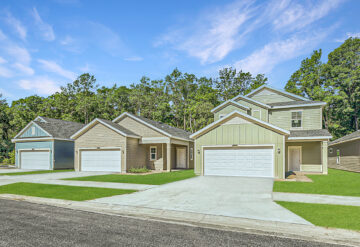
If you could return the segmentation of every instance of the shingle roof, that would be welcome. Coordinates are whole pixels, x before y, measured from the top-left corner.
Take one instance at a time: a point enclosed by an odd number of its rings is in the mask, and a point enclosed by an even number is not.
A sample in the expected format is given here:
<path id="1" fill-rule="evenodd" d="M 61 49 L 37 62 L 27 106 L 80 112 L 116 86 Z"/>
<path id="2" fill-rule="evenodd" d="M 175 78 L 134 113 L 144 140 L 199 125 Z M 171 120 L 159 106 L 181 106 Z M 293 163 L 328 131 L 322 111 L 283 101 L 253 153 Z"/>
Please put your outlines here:
<path id="1" fill-rule="evenodd" d="M 41 117 L 42 119 L 46 121 L 47 122 L 44 122 L 40 120 L 35 120 L 34 122 L 55 138 L 59 138 L 70 139 L 71 134 L 72 135 L 79 130 L 84 126 L 84 124 L 56 119 L 49 118 L 45 117 Z"/>
<path id="2" fill-rule="evenodd" d="M 360 130 L 359 130 L 357 131 L 356 131 L 352 133 L 342 137 L 331 142 L 330 145 L 336 144 L 336 143 L 348 141 L 352 140 L 356 138 L 360 138 Z"/>
<path id="3" fill-rule="evenodd" d="M 104 122 L 114 128 L 128 135 L 138 136 L 137 134 L 120 125 L 109 120 L 104 119 L 100 119 L 100 118 L 98 119 Z"/>
<path id="4" fill-rule="evenodd" d="M 282 102 L 268 103 L 268 105 L 272 106 L 270 107 L 279 106 L 287 106 L 298 105 L 309 104 L 322 103 L 324 102 L 318 101 L 303 101 L 299 100 L 301 101 L 294 101 Z"/>
<path id="5" fill-rule="evenodd" d="M 130 113 L 128 113 L 128 114 L 145 122 L 165 132 L 174 137 L 182 138 L 184 139 L 191 140 L 190 136 L 191 134 L 192 133 L 175 127 L 173 127 L 163 123 L 148 119 L 144 117 L 135 115 Z"/>
<path id="6" fill-rule="evenodd" d="M 331 136 L 331 135 L 327 129 L 316 129 L 314 130 L 290 130 L 290 134 L 289 138 L 296 137 L 327 137 Z"/>

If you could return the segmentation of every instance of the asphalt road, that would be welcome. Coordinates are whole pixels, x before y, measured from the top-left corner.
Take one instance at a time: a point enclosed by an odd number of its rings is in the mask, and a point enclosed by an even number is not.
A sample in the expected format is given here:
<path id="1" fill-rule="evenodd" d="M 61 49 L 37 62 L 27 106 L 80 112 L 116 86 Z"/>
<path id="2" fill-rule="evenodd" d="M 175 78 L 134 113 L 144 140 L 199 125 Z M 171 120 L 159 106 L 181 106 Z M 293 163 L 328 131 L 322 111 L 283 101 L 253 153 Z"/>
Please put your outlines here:
<path id="1" fill-rule="evenodd" d="M 311 246 L 332 246 L 327 244 L 261 235 L 211 229 L 146 220 L 142 220 L 125 217 L 105 215 L 55 207 L 41 205 L 18 201 L 0 200 L 0 246 L 97 246 L 216 246 Z"/>

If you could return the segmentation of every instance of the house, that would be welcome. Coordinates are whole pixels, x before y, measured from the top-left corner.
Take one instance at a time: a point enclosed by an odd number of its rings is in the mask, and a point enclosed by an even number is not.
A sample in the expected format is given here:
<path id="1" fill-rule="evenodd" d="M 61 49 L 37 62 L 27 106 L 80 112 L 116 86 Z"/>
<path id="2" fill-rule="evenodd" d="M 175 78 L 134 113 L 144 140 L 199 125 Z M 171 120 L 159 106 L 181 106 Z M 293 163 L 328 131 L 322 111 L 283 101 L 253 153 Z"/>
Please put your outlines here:
<path id="1" fill-rule="evenodd" d="M 84 126 L 83 124 L 38 116 L 16 135 L 12 141 L 15 145 L 15 159 L 16 167 L 23 169 L 45 170 L 64 169 L 74 169 L 74 141 L 69 137 Z"/>
<path id="2" fill-rule="evenodd" d="M 171 126 L 129 113 L 125 112 L 112 121 L 97 118 L 70 137 L 75 140 L 75 169 L 78 171 L 100 171 L 119 172 L 126 173 L 129 169 L 146 167 L 151 169 L 171 171 L 171 169 L 180 169 L 193 168 L 193 140 L 189 138 L 191 133 Z"/>
<path id="3" fill-rule="evenodd" d="M 264 85 L 244 96 L 239 95 L 223 103 L 212 110 L 214 117 L 214 122 L 193 134 L 189 137 L 195 139 L 195 173 L 201 175 L 239 176 L 284 178 L 287 171 L 296 171 L 327 174 L 327 146 L 331 135 L 326 129 L 322 129 L 322 110 L 326 102 L 312 101 L 306 98 L 281 90 L 275 89 L 266 85 Z"/>
<path id="4" fill-rule="evenodd" d="M 339 169 L 351 171 L 360 172 L 360 130 L 359 130 L 333 141 L 329 144 L 328 155 L 329 163 L 329 167 Z"/>

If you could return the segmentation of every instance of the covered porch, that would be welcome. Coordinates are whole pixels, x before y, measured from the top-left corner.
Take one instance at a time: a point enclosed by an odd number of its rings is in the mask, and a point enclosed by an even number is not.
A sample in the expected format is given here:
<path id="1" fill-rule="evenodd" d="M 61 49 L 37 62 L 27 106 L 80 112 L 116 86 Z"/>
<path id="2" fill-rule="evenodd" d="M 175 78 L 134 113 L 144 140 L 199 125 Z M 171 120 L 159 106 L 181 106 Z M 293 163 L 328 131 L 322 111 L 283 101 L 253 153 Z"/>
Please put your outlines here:
<path id="1" fill-rule="evenodd" d="M 193 168 L 193 154 L 190 153 L 193 152 L 193 143 L 188 141 L 184 141 L 176 139 L 164 137 L 157 137 L 147 138 L 143 137 L 139 142 L 139 146 L 144 150 L 145 158 L 145 164 L 148 169 L 163 171 L 170 171 L 174 169 L 188 169 Z"/>
<path id="2" fill-rule="evenodd" d="M 285 172 L 292 171 L 297 172 L 312 173 L 316 173 L 327 174 L 328 161 L 327 152 L 328 141 L 318 140 L 305 140 L 287 141 L 285 144 Z"/>

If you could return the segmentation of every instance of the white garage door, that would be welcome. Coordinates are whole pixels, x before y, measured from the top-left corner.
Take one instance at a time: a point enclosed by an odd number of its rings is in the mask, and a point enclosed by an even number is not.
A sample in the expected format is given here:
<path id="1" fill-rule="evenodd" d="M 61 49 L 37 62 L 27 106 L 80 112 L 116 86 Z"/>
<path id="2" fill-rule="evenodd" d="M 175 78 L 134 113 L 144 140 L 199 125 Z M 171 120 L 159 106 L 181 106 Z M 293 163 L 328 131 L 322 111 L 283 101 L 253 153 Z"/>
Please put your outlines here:
<path id="1" fill-rule="evenodd" d="M 98 151 L 81 151 L 81 170 L 84 171 L 100 171 L 117 172 L 121 172 L 121 154 L 120 150 L 100 150 Z"/>
<path id="2" fill-rule="evenodd" d="M 204 175 L 231 176 L 261 177 L 274 177 L 273 172 L 274 168 L 273 163 L 273 148 L 229 148 L 227 149 L 208 149 L 204 151 Z"/>
<path id="3" fill-rule="evenodd" d="M 21 169 L 25 169 L 44 170 L 49 170 L 50 168 L 50 152 L 48 151 L 21 151 L 20 154 L 20 165 Z"/>

